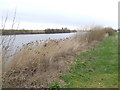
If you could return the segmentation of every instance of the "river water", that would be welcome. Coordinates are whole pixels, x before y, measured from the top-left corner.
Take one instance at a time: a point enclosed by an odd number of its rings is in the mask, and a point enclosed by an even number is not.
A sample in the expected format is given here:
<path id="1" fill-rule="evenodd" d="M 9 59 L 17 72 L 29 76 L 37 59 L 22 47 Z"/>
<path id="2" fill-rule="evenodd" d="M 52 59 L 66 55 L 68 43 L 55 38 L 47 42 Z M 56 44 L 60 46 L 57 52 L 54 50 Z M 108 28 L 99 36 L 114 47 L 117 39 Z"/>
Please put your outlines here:
<path id="1" fill-rule="evenodd" d="M 31 34 L 17 35 L 16 36 L 15 35 L 14 46 L 22 46 L 22 45 L 30 42 L 33 41 L 33 42 L 37 40 L 43 40 L 44 41 L 49 39 L 53 40 L 60 39 L 65 39 L 65 38 L 73 36 L 75 33 L 60 33 L 58 34 Z M 6 36 L 7 36 L 7 35 L 6 34 Z"/>

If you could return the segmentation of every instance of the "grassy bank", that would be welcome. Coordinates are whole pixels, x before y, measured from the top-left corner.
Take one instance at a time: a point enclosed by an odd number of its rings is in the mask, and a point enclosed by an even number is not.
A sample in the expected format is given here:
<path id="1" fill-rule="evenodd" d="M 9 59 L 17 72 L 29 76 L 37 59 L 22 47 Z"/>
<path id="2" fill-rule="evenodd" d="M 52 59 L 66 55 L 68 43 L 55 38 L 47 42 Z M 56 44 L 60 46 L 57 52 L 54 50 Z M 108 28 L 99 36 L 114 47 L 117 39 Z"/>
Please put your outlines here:
<path id="1" fill-rule="evenodd" d="M 102 28 L 96 28 L 96 27 L 91 29 L 91 32 L 83 33 L 85 34 L 78 33 L 71 37 L 65 39 L 55 40 L 49 40 L 51 39 L 44 41 L 44 42 L 40 40 L 41 41 L 30 42 L 22 46 L 13 57 L 9 65 L 7 63 L 7 68 L 5 68 L 5 66 L 6 62 L 3 65 L 3 87 L 6 88 L 36 88 L 49 87 L 53 83 L 58 80 L 61 85 L 65 85 L 65 81 L 66 82 L 70 83 L 65 87 L 77 87 L 81 84 L 79 83 L 78 82 L 78 86 L 73 86 L 74 84 L 77 85 L 76 82 L 82 80 L 82 77 L 80 80 L 80 75 L 84 77 L 84 75 L 86 75 L 85 77 L 89 77 L 89 74 L 93 74 L 92 76 L 97 75 L 93 73 L 98 73 L 97 69 L 97 65 L 93 67 L 92 66 L 97 63 L 99 64 L 99 62 L 96 62 L 102 60 L 100 59 L 107 60 L 104 58 L 99 59 L 102 53 L 101 52 L 104 48 L 101 47 L 98 53 L 96 48 L 94 49 L 95 46 L 102 42 L 107 37 L 112 34 L 106 33 L 106 31 Z M 95 55 L 98 54 L 98 57 L 92 58 L 94 57 L 89 55 L 93 55 L 94 55 L 95 49 L 96 51 Z M 109 46 L 108 44 L 112 44 L 109 39 L 109 37 L 107 41 L 110 41 L 104 46 Z M 9 49 L 5 47 L 6 48 L 2 50 L 9 53 Z M 82 52 L 85 52 L 81 58 L 78 54 Z M 68 74 L 70 72 L 66 72 L 66 70 L 68 70 L 73 66 L 71 70 L 69 76 Z M 61 77 L 65 80 L 64 81 L 60 80 L 59 77 L 65 75 L 67 76 Z M 6 57 L 2 59 L 4 60 L 2 61 L 6 61 L 10 58 Z M 109 52 L 105 51 L 103 55 L 107 54 L 109 57 Z M 91 52 L 87 52 L 89 48 L 93 48 Z M 77 56 L 79 56 L 74 62 L 73 59 Z M 88 80 L 88 79 L 83 78 L 83 81 Z M 100 65 L 101 65 L 106 63 L 101 63 Z M 84 55 L 88 55 L 89 56 L 86 56 Z M 105 67 L 100 66 L 103 68 Z M 111 59 L 110 62 L 112 62 Z"/>
<path id="2" fill-rule="evenodd" d="M 115 35 L 113 36 L 107 37 L 101 44 L 94 48 L 91 48 L 88 52 L 84 52 L 82 53 L 77 57 L 75 59 L 76 64 L 68 71 L 70 73 L 61 77 L 60 78 L 65 81 L 67 85 L 64 87 L 71 88 L 117 88 L 118 86 L 118 40 L 117 35 Z"/>

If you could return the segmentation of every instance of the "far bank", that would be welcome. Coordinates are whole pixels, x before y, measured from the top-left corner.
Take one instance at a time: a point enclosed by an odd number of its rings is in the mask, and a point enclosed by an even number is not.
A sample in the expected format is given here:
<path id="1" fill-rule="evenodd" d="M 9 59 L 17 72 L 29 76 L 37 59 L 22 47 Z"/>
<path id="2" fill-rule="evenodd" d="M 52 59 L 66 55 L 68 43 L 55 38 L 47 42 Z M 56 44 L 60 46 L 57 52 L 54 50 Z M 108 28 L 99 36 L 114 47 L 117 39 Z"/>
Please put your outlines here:
<path id="1" fill-rule="evenodd" d="M 0 30 L 2 33 L 2 35 L 12 35 L 25 34 L 50 34 L 53 33 L 51 34 L 56 33 L 65 33 L 78 32 L 76 30 L 62 29 L 47 29 L 43 30 Z"/>

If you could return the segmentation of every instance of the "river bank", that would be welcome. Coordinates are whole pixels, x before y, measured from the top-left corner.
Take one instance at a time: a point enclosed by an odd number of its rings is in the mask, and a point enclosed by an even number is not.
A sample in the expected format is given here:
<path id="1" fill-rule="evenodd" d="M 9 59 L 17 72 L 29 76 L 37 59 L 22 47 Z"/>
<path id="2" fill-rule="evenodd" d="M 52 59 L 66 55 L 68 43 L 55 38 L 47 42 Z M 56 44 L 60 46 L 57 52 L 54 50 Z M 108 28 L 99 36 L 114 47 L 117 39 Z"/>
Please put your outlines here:
<path id="1" fill-rule="evenodd" d="M 0 30 L 1 33 L 2 31 L 2 35 L 13 35 L 26 34 L 47 34 L 60 33 L 65 33 L 78 32 L 75 30 L 61 29 L 47 29 L 45 30 Z"/>
<path id="2" fill-rule="evenodd" d="M 81 52 L 85 52 L 89 50 L 89 48 L 93 48 L 103 41 L 108 35 L 106 37 L 106 33 L 104 29 L 98 28 L 92 28 L 92 31 L 88 33 L 82 34 L 82 35 L 78 33 L 73 36 L 74 37 L 63 39 L 57 40 L 53 40 L 45 41 L 44 43 L 38 42 L 33 43 L 29 43 L 23 46 L 19 52 L 15 55 L 9 67 L 5 72 L 3 68 L 3 87 L 6 88 L 43 88 L 48 87 L 53 83 L 58 80 L 59 80 L 60 83 L 64 85 L 65 82 L 64 81 L 59 79 L 59 77 L 65 75 L 69 73 L 65 70 L 69 70 L 71 67 L 72 66 L 76 64 L 76 62 L 72 60 L 74 58 L 80 54 Z"/>
<path id="3" fill-rule="evenodd" d="M 77 63 L 74 66 L 73 65 L 69 71 L 69 74 L 59 77 L 67 83 L 65 87 L 68 88 L 118 88 L 118 32 L 116 35 L 108 37 L 99 45 L 94 48 L 91 48 L 88 52 L 84 52 L 82 53 L 73 60 Z"/>

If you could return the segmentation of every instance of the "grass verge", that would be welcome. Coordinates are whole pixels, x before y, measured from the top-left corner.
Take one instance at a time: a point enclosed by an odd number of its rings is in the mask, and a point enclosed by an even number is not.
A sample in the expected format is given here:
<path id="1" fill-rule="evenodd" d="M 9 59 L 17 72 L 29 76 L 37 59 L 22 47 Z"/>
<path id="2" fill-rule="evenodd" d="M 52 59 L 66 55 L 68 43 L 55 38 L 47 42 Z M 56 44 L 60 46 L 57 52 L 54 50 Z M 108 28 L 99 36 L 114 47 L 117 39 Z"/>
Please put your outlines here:
<path id="1" fill-rule="evenodd" d="M 65 81 L 67 85 L 64 87 L 71 88 L 117 88 L 118 86 L 118 40 L 117 35 L 115 35 L 113 36 L 107 37 L 102 43 L 94 48 L 91 48 L 88 52 L 84 52 L 82 53 L 77 57 L 75 59 L 76 64 L 69 70 L 69 74 L 60 77 L 60 78 Z"/>

